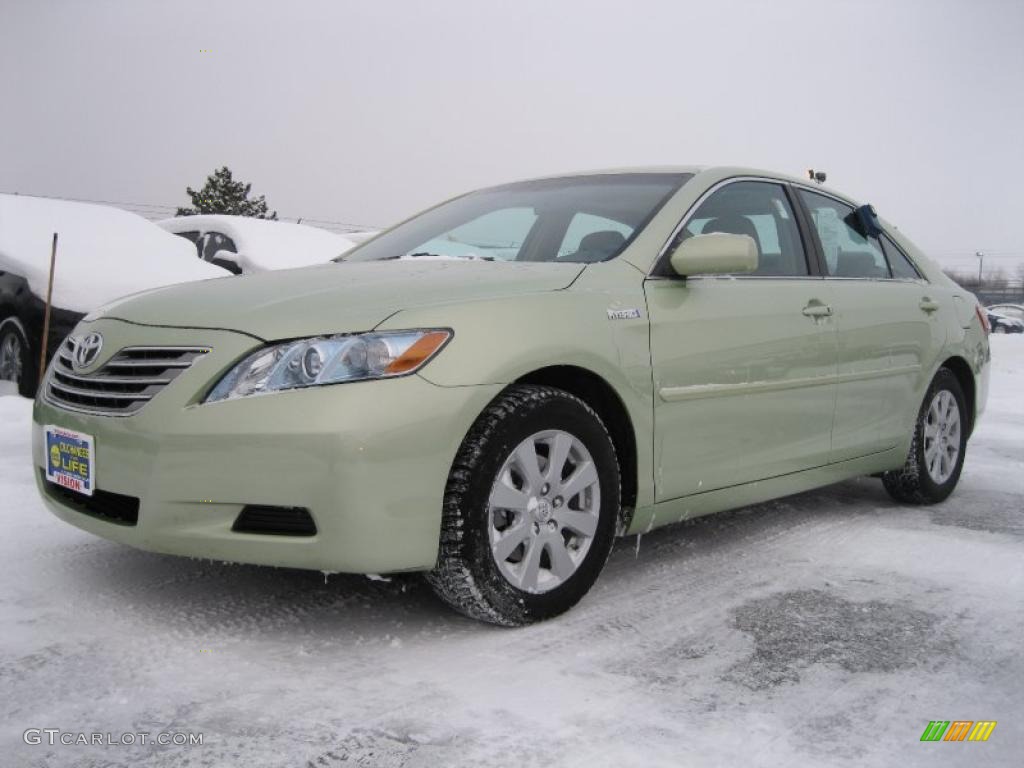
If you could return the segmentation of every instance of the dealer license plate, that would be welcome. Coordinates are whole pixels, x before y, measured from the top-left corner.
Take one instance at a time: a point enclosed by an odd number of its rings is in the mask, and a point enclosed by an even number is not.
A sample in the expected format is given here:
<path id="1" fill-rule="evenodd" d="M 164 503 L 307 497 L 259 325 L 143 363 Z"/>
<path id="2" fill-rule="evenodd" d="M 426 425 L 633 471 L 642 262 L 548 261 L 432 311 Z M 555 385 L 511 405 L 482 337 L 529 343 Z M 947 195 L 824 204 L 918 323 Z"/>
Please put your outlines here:
<path id="1" fill-rule="evenodd" d="M 46 454 L 47 458 L 46 477 L 48 481 L 82 494 L 92 496 L 94 489 L 95 467 L 95 449 L 94 438 L 90 435 L 48 424 L 45 429 Z"/>

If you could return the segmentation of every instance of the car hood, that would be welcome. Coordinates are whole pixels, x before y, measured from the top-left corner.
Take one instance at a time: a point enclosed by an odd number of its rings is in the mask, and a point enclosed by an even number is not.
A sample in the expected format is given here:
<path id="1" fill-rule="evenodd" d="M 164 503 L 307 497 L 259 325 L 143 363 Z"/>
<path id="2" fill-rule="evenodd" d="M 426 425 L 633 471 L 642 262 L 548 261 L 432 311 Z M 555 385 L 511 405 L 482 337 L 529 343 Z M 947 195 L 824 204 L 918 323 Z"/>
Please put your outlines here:
<path id="1" fill-rule="evenodd" d="M 192 283 L 151 292 L 124 301 L 107 308 L 102 315 L 140 324 L 176 327 L 228 329 L 249 334 L 268 340 L 369 330 L 401 309 L 557 290 L 570 286 L 586 265 L 571 264 L 456 260 L 436 261 L 398 260 L 331 264 Z"/>

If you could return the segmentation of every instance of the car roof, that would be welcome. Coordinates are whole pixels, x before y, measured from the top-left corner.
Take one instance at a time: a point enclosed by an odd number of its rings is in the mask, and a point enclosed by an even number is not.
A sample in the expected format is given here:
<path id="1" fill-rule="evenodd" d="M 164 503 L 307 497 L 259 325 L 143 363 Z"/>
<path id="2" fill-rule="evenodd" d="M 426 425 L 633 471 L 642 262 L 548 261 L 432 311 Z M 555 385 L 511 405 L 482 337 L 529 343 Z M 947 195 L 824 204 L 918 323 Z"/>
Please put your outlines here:
<path id="1" fill-rule="evenodd" d="M 773 179 L 798 185 L 836 197 L 854 205 L 858 205 L 850 196 L 826 186 L 811 181 L 806 177 L 800 177 L 787 174 L 758 168 L 738 166 L 678 165 L 654 165 L 650 166 L 622 167 L 601 168 L 552 174 L 520 180 L 528 181 L 606 175 L 655 174 L 686 174 L 710 176 L 722 179 L 746 176 Z"/>
<path id="2" fill-rule="evenodd" d="M 227 214 L 197 214 L 185 216 L 178 216 L 160 220 L 154 223 L 169 231 L 185 231 L 215 227 L 233 227 L 236 231 L 241 230 L 260 232 L 275 229 L 286 230 L 296 228 L 303 230 L 314 229 L 318 231 L 327 231 L 304 224 L 273 219 L 264 219 L 239 215 Z"/>
<path id="3" fill-rule="evenodd" d="M 217 231 L 233 240 L 238 253 L 246 255 L 251 268 L 260 270 L 289 268 L 324 263 L 353 248 L 357 242 L 344 236 L 319 227 L 291 222 L 225 214 L 201 214 L 190 216 L 176 217 L 159 221 L 155 223 L 169 232 L 180 233 L 191 231 Z"/>

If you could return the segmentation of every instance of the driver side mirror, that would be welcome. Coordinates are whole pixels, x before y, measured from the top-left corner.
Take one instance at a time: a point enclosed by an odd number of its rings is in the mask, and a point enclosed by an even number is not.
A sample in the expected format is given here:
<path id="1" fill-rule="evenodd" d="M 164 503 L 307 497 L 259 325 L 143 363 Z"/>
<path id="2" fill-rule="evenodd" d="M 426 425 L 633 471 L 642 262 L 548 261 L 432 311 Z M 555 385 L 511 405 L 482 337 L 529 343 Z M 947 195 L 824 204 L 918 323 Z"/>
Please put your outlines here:
<path id="1" fill-rule="evenodd" d="M 236 275 L 242 274 L 243 271 L 240 262 L 240 255 L 225 249 L 220 249 L 215 253 L 211 263 L 215 265 L 223 268 Z"/>
<path id="2" fill-rule="evenodd" d="M 670 262 L 673 269 L 679 276 L 714 275 L 724 275 L 756 271 L 758 264 L 758 248 L 755 242 L 750 236 L 724 233 L 694 235 L 683 242 L 671 253 Z"/>

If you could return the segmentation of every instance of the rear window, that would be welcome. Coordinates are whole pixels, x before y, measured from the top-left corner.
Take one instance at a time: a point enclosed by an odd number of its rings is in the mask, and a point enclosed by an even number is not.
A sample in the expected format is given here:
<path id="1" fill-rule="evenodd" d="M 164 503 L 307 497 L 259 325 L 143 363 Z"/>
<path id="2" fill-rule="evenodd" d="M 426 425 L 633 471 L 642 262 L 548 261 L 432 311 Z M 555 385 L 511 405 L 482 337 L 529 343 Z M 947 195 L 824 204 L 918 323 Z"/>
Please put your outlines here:
<path id="1" fill-rule="evenodd" d="M 883 279 L 891 277 L 886 257 L 877 239 L 862 232 L 854 208 L 836 200 L 816 193 L 801 189 L 799 193 L 810 212 L 813 223 L 823 250 L 827 274 L 834 277 Z"/>
<path id="2" fill-rule="evenodd" d="M 884 251 L 889 263 L 892 273 L 893 278 L 900 279 L 920 279 L 921 275 L 911 261 L 887 235 L 883 235 L 881 239 Z"/>

